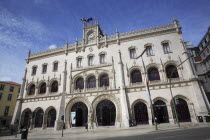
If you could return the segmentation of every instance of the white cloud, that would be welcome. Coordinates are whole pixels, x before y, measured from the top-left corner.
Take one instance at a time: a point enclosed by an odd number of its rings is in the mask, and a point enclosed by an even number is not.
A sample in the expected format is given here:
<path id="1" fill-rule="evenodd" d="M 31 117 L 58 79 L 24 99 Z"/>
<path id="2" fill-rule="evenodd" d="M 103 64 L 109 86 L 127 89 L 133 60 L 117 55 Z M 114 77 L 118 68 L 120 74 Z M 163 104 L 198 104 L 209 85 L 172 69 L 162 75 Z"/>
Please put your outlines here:
<path id="1" fill-rule="evenodd" d="M 53 44 L 49 46 L 49 49 L 53 49 L 58 47 L 54 44 Z"/>
<path id="2" fill-rule="evenodd" d="M 0 61 L 0 80 L 11 81 L 19 82 L 20 83 L 24 73 L 24 68 L 25 62 L 24 60 L 27 54 L 27 50 L 32 49 L 33 47 L 33 52 L 35 52 L 39 51 L 44 48 L 39 44 L 41 44 L 46 41 L 46 39 L 49 35 L 47 30 L 43 24 L 37 21 L 32 20 L 21 16 L 17 16 L 6 9 L 1 7 L 0 10 L 0 43 L 0 60 L 4 61 Z"/>

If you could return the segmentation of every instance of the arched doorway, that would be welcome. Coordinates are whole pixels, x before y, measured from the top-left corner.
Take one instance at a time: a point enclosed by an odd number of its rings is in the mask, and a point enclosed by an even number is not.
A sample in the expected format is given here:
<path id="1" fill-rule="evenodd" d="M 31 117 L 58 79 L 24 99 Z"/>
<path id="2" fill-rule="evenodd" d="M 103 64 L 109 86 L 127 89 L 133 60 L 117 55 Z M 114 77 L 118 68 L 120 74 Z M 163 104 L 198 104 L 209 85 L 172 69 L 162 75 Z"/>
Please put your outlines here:
<path id="1" fill-rule="evenodd" d="M 29 128 L 31 121 L 30 121 L 32 113 L 31 110 L 27 110 L 22 113 L 23 120 L 22 118 L 22 123 L 21 127 L 28 128 Z"/>
<path id="2" fill-rule="evenodd" d="M 72 127 L 78 127 L 85 126 L 87 122 L 88 113 L 88 109 L 86 105 L 82 102 L 78 102 L 74 104 L 71 109 L 71 113 Z"/>
<path id="3" fill-rule="evenodd" d="M 42 109 L 40 109 L 36 112 L 35 119 L 35 127 L 42 127 L 43 123 L 43 115 L 44 113 Z"/>
<path id="4" fill-rule="evenodd" d="M 111 126 L 115 125 L 116 111 L 115 105 L 113 104 L 114 103 L 108 100 L 104 100 L 99 103 L 98 104 L 96 109 L 97 121 L 99 126 Z"/>
<path id="5" fill-rule="evenodd" d="M 134 107 L 135 119 L 137 124 L 148 124 L 149 123 L 148 120 L 148 113 L 146 104 L 142 102 L 139 102 L 135 104 Z"/>
<path id="6" fill-rule="evenodd" d="M 178 117 L 180 123 L 181 122 L 191 122 L 191 119 L 189 109 L 186 101 L 180 98 L 176 98 L 175 100 L 175 104 Z M 173 109 L 173 113 L 175 116 L 175 113 Z"/>
<path id="7" fill-rule="evenodd" d="M 49 110 L 47 116 L 47 127 L 54 127 L 55 122 L 56 118 L 56 110 L 53 108 Z"/>
<path id="8" fill-rule="evenodd" d="M 155 101 L 154 106 L 154 110 L 155 116 L 157 119 L 157 123 L 169 123 L 169 119 L 168 114 L 166 103 L 160 100 L 156 100 L 158 101 Z"/>

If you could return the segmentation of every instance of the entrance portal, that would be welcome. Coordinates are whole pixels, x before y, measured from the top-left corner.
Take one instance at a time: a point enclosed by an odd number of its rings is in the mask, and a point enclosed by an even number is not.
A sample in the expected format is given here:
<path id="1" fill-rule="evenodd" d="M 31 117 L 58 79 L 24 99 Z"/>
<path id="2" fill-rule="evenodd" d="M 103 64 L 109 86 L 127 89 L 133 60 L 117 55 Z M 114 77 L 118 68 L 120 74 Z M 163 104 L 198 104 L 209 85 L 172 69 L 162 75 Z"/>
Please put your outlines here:
<path id="1" fill-rule="evenodd" d="M 47 118 L 47 127 L 54 127 L 55 122 L 56 118 L 56 110 L 53 108 L 49 110 Z"/>
<path id="2" fill-rule="evenodd" d="M 148 124 L 148 113 L 146 104 L 143 103 L 143 102 L 139 102 L 135 104 L 134 107 L 135 119 L 137 124 Z"/>
<path id="3" fill-rule="evenodd" d="M 76 103 L 75 103 L 71 109 L 71 114 L 72 112 L 71 118 L 72 116 L 71 120 L 73 120 L 72 122 L 72 126 L 74 127 L 78 127 L 85 126 L 87 122 L 88 112 L 87 106 L 83 103 L 82 102 L 78 102 Z M 75 116 L 72 115 L 75 114 Z"/>
<path id="4" fill-rule="evenodd" d="M 26 111 L 23 115 L 24 119 L 23 117 L 23 122 L 22 126 L 25 128 L 28 128 L 30 125 L 30 123 L 31 111 Z"/>
<path id="5" fill-rule="evenodd" d="M 155 116 L 157 119 L 157 123 L 169 123 L 169 119 L 168 114 L 166 103 L 160 100 L 156 100 L 158 101 L 155 101 L 154 106 L 154 110 Z"/>
<path id="6" fill-rule="evenodd" d="M 44 113 L 42 109 L 40 109 L 36 112 L 35 121 L 35 127 L 42 127 L 43 121 L 43 115 Z"/>
<path id="7" fill-rule="evenodd" d="M 108 100 L 104 100 L 102 101 L 98 104 L 96 109 L 97 121 L 99 126 L 111 126 L 115 125 L 116 111 L 115 105 L 113 104 L 114 103 Z"/>
<path id="8" fill-rule="evenodd" d="M 179 121 L 180 122 L 191 122 L 191 119 L 187 103 L 186 101 L 180 98 L 177 98 L 175 104 L 176 102 L 176 109 Z M 173 114 L 175 114 L 174 112 Z"/>

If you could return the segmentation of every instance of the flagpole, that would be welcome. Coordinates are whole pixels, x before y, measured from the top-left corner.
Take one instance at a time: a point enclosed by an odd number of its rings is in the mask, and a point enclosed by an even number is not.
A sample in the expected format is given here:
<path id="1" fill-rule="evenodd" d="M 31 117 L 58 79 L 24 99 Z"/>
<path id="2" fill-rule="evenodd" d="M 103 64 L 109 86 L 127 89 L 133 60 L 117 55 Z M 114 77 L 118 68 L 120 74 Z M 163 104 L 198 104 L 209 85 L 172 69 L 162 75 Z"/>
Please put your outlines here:
<path id="1" fill-rule="evenodd" d="M 150 91 L 148 82 L 148 78 L 145 65 L 143 59 L 143 57 L 142 57 L 146 50 L 146 47 L 145 49 L 139 57 L 135 58 L 138 59 L 140 56 L 142 61 L 143 64 L 145 76 L 145 85 L 147 94 L 149 98 L 151 111 L 153 120 L 155 124 L 155 130 L 159 130 L 158 129 L 155 116 L 154 114 L 154 110 L 152 101 Z"/>

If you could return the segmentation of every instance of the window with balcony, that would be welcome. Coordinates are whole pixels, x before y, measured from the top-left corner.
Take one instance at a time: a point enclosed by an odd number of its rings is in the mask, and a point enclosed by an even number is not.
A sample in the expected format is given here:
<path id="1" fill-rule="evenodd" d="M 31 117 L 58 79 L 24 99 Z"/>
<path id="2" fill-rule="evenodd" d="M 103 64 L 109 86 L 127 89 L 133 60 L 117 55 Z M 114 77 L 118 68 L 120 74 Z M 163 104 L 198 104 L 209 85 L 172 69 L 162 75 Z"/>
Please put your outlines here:
<path id="1" fill-rule="evenodd" d="M 95 76 L 90 76 L 87 81 L 87 88 L 95 88 L 96 86 L 96 80 Z"/>
<path id="2" fill-rule="evenodd" d="M 46 83 L 42 83 L 40 87 L 40 91 L 39 94 L 43 94 L 46 93 Z"/>
<path id="3" fill-rule="evenodd" d="M 131 83 L 135 83 L 142 82 L 142 78 L 141 73 L 139 70 L 133 70 L 131 73 Z"/>
<path id="4" fill-rule="evenodd" d="M 28 96 L 29 95 L 34 95 L 35 93 L 35 85 L 33 83 L 29 88 Z"/>
<path id="5" fill-rule="evenodd" d="M 51 86 L 51 92 L 58 92 L 58 82 L 56 81 L 54 81 Z"/>
<path id="6" fill-rule="evenodd" d="M 152 69 L 151 67 L 148 71 L 148 75 L 149 81 L 160 80 L 159 72 L 157 68 L 152 67 Z"/>
<path id="7" fill-rule="evenodd" d="M 109 86 L 109 78 L 107 74 L 103 74 L 100 78 L 100 87 L 107 86 Z"/>
<path id="8" fill-rule="evenodd" d="M 166 72 L 167 78 L 170 78 L 171 75 L 171 78 L 179 78 L 178 70 L 177 70 L 176 66 L 172 65 L 168 65 L 166 68 Z M 173 72 L 173 73 L 172 74 L 172 72 Z"/>
<path id="9" fill-rule="evenodd" d="M 76 81 L 76 87 L 74 88 L 79 89 L 84 89 L 84 79 L 82 78 L 78 78 Z"/>

